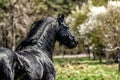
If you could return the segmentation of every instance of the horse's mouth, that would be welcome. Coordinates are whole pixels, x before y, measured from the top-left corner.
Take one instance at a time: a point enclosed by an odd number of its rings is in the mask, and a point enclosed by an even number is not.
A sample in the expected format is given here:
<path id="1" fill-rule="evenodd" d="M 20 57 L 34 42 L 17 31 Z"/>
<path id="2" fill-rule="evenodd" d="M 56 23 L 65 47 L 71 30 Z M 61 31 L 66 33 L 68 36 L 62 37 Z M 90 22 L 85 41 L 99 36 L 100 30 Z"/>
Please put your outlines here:
<path id="1" fill-rule="evenodd" d="M 77 44 L 77 42 L 74 42 L 69 46 L 69 50 L 70 49 L 77 47 L 78 42 Z"/>

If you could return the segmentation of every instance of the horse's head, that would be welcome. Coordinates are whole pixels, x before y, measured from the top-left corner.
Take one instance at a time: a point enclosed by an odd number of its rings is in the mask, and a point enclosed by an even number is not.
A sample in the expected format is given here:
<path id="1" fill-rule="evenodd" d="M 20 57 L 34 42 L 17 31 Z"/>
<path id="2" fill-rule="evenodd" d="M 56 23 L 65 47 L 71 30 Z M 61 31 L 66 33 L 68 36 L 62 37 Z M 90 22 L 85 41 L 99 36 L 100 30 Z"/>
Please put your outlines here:
<path id="1" fill-rule="evenodd" d="M 75 38 L 71 33 L 68 26 L 64 21 L 64 15 L 59 15 L 57 19 L 58 19 L 59 26 L 59 30 L 57 34 L 57 40 L 62 44 L 63 44 L 69 48 L 73 48 L 77 46 L 78 43 L 75 39 Z"/>

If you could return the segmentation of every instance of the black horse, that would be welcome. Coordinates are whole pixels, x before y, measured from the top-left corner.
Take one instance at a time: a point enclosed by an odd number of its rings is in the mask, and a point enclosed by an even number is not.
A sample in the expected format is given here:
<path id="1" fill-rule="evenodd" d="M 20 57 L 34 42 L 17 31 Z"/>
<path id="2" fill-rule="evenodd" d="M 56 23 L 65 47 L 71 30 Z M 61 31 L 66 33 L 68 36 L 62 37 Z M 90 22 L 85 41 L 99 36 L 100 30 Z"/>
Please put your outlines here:
<path id="1" fill-rule="evenodd" d="M 54 47 L 56 40 L 60 42 L 60 43 L 65 45 L 69 48 L 73 48 L 77 46 L 78 42 L 76 41 L 74 37 L 70 32 L 68 27 L 64 21 L 64 15 L 59 15 L 58 18 L 50 17 L 48 17 L 39 21 L 38 21 L 33 24 L 31 29 L 26 38 L 20 43 L 16 49 L 16 52 L 14 52 L 6 48 L 0 48 L 0 80 L 55 80 L 55 72 L 56 74 L 53 64 L 52 59 L 52 55 L 54 48 Z"/>

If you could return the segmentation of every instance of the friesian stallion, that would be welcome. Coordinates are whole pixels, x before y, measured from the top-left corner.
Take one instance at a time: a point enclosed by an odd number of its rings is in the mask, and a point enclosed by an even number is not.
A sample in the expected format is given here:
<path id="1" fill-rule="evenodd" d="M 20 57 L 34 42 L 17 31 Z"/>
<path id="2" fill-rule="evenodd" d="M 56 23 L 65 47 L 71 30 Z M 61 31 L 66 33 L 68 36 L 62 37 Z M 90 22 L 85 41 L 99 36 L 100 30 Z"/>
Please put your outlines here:
<path id="1" fill-rule="evenodd" d="M 57 18 L 52 17 L 48 17 L 38 21 L 34 23 L 33 24 L 30 31 L 27 36 L 17 47 L 15 52 L 9 49 L 1 47 L 0 50 L 0 80 L 55 80 L 55 76 L 56 74 L 55 69 L 53 63 L 52 55 L 54 48 L 55 42 L 58 41 L 66 46 L 71 49 L 72 48 L 76 47 L 78 43 L 75 39 L 73 35 L 70 33 L 68 25 L 64 22 L 64 15 L 60 14 Z"/>

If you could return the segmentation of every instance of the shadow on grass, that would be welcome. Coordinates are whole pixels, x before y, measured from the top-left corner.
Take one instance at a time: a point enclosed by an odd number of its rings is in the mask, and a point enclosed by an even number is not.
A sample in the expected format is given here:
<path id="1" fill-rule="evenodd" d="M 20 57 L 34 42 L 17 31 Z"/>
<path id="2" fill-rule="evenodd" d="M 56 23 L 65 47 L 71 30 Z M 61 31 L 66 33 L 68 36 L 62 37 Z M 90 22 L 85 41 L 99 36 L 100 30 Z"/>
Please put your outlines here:
<path id="1" fill-rule="evenodd" d="M 82 57 L 84 58 L 64 58 L 54 59 L 54 63 L 57 64 L 67 64 L 68 63 L 74 65 L 86 64 L 91 65 L 105 65 L 106 63 L 106 61 L 104 59 L 100 64 L 99 60 L 93 60 L 88 58 Z"/>
<path id="2" fill-rule="evenodd" d="M 82 64 L 95 65 L 102 65 L 107 63 L 105 62 L 100 62 L 102 63 L 98 62 L 89 62 L 85 61 L 85 62 L 76 63 L 72 63 L 73 65 Z"/>

